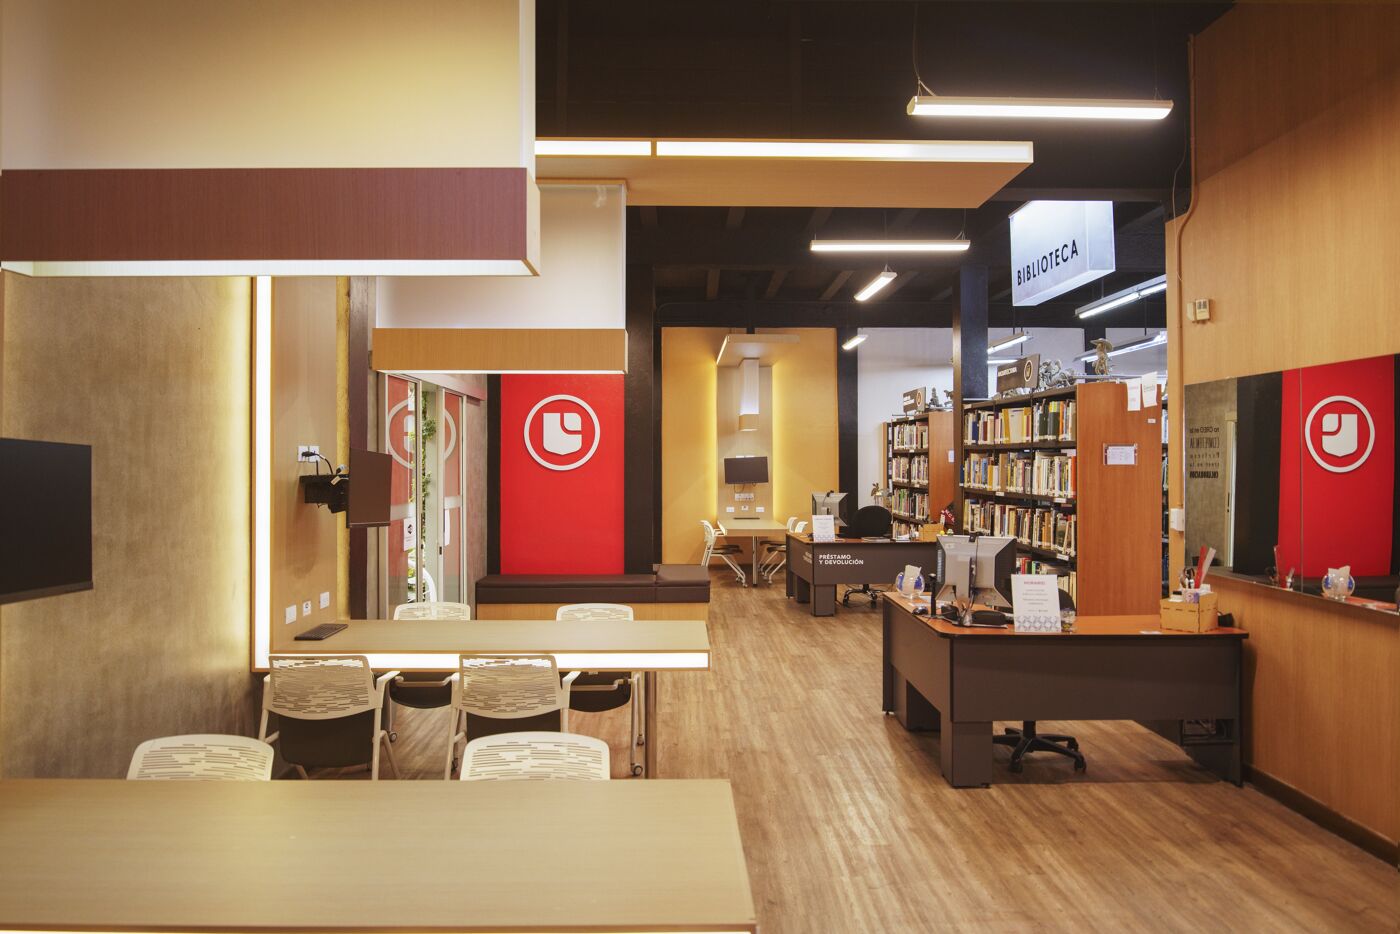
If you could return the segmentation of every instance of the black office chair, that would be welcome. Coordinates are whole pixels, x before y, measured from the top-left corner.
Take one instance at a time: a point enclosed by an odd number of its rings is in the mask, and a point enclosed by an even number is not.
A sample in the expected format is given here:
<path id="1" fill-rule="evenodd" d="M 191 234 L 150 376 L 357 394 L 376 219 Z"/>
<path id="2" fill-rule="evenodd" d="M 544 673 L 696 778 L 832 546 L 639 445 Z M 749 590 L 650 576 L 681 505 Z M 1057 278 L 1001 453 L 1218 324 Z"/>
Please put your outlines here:
<path id="1" fill-rule="evenodd" d="M 860 538 L 875 537 L 887 537 L 891 534 L 893 519 L 890 510 L 882 506 L 873 505 L 859 508 L 849 530 L 851 536 Z M 850 599 L 854 595 L 867 597 L 869 605 L 873 607 L 883 591 L 872 587 L 867 583 L 858 588 L 850 588 L 842 595 L 842 605 L 847 607 L 851 606 Z"/>
<path id="2" fill-rule="evenodd" d="M 1037 721 L 1023 721 L 1022 729 L 1006 728 L 1003 735 L 993 735 L 993 744 L 1013 747 L 1010 765 L 1011 772 L 1020 773 L 1023 769 L 1023 759 L 1026 753 L 1044 751 L 1054 752 L 1073 759 L 1075 771 L 1086 771 L 1086 760 L 1079 750 L 1079 745 L 1075 737 L 1059 734 L 1037 734 Z M 1072 610 L 1076 607 L 1073 598 L 1062 589 L 1059 593 L 1060 610 Z"/>

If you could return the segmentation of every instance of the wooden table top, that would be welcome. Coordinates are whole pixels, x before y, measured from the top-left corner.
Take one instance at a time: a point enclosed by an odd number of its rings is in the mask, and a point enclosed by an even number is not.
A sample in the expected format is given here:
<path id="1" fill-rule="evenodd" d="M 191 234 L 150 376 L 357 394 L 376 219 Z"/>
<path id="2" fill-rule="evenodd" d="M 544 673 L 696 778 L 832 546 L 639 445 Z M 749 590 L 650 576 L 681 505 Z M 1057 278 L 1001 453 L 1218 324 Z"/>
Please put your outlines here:
<path id="1" fill-rule="evenodd" d="M 745 519 L 732 517 L 719 521 L 726 527 L 726 536 L 749 536 L 757 534 L 775 532 L 787 532 L 786 522 L 778 522 L 771 519 Z"/>
<path id="2" fill-rule="evenodd" d="M 68 780 L 0 781 L 0 927 L 8 930 L 183 931 L 351 931 L 556 932 L 755 931 L 757 921 L 728 781 L 490 782 L 243 782 Z"/>
<path id="3" fill-rule="evenodd" d="M 1170 637 L 1222 637 L 1247 638 L 1247 631 L 1236 628 L 1217 628 L 1198 633 L 1194 632 L 1160 629 L 1160 616 L 1153 614 L 1134 615 L 1076 616 L 1074 632 L 1017 632 L 1010 625 L 1003 629 L 976 627 L 961 627 L 934 615 L 915 617 L 940 635 L 958 638 L 962 637 L 1071 638 L 1078 636 L 1104 636 L 1149 638 Z M 896 593 L 887 592 L 883 598 L 912 614 L 913 601 Z M 919 601 L 921 605 L 928 605 L 927 599 Z"/>
<path id="4" fill-rule="evenodd" d="M 924 541 L 914 540 L 898 541 L 891 538 L 873 541 L 868 541 L 859 537 L 845 537 L 839 536 L 832 542 L 815 542 L 810 532 L 798 533 L 787 533 L 792 537 L 809 544 L 830 545 L 870 544 L 881 545 L 936 545 L 936 541 Z"/>
<path id="5" fill-rule="evenodd" d="M 609 670 L 655 671 L 708 669 L 710 648 L 705 620 L 342 620 L 349 628 L 320 641 L 294 641 L 288 636 L 278 643 L 271 654 L 366 655 L 375 669 L 456 670 L 458 654 L 531 654 L 555 656 L 561 669 L 597 670 L 601 659 Z"/>

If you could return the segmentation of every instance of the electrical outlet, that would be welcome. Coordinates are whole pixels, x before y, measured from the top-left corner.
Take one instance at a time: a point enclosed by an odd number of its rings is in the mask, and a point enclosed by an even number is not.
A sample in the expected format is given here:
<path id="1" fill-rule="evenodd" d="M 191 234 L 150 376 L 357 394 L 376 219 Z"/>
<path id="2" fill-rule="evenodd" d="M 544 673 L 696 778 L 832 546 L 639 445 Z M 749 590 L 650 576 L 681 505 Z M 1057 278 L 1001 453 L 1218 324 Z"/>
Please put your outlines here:
<path id="1" fill-rule="evenodd" d="M 312 602 L 308 600 L 303 602 L 302 607 L 302 612 L 303 618 L 309 616 L 312 611 Z"/>
<path id="2" fill-rule="evenodd" d="M 750 510 L 750 506 L 746 504 L 741 507 L 741 510 L 746 512 Z"/>
<path id="3" fill-rule="evenodd" d="M 297 618 L 297 613 L 295 605 L 292 605 L 285 608 L 284 617 L 284 624 L 291 624 L 295 622 Z"/>
<path id="4" fill-rule="evenodd" d="M 321 592 L 319 602 L 319 607 L 323 609 L 328 608 L 330 603 L 330 592 Z"/>
<path id="5" fill-rule="evenodd" d="M 726 506 L 726 513 L 735 513 L 737 509 L 733 506 Z"/>
<path id="6" fill-rule="evenodd" d="M 759 506 L 754 510 L 758 513 L 762 513 L 766 512 L 765 507 Z"/>
<path id="7" fill-rule="evenodd" d="M 298 461 L 314 460 L 320 454 L 319 445 L 298 445 Z"/>

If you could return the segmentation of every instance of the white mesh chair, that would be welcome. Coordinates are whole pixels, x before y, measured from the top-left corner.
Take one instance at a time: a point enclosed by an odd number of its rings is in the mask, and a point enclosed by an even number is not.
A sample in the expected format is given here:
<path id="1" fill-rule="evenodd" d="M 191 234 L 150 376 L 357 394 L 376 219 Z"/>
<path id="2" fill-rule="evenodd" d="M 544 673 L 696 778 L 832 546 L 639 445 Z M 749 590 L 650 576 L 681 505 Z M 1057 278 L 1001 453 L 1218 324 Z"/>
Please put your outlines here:
<path id="1" fill-rule="evenodd" d="M 294 765 L 304 778 L 308 768 L 368 765 L 373 779 L 378 780 L 380 749 L 384 751 L 394 778 L 399 776 L 386 733 L 381 723 L 386 687 L 400 672 L 391 670 L 375 677 L 365 656 L 270 656 L 270 671 L 264 682 L 263 705 L 259 738 L 268 743 L 277 742 L 284 760 Z M 279 717 L 277 733 L 268 734 L 269 715 L 275 713 Z"/>
<path id="2" fill-rule="evenodd" d="M 263 741 L 242 736 L 209 734 L 192 734 L 151 739 L 140 744 L 133 755 L 127 775 L 127 780 L 194 780 L 265 781 L 270 779 L 274 755 L 272 747 Z"/>
<path id="3" fill-rule="evenodd" d="M 465 781 L 497 781 L 608 780 L 610 776 L 610 752 L 607 743 L 597 738 L 572 733 L 521 732 L 494 735 L 473 740 L 466 744 L 460 778 Z"/>
<path id="4" fill-rule="evenodd" d="M 717 544 L 719 535 L 726 534 L 722 524 L 718 530 L 707 520 L 700 520 L 704 531 L 704 548 L 701 566 L 708 568 L 714 557 L 719 557 L 735 574 L 741 585 L 747 585 L 747 577 L 743 568 L 733 559 L 742 553 L 739 546 L 731 544 Z"/>
<path id="5" fill-rule="evenodd" d="M 771 565 L 786 553 L 786 536 L 780 541 L 766 540 L 761 543 L 762 554 L 757 573 L 762 576 L 767 576 Z M 799 520 L 796 516 L 791 516 L 786 520 L 785 527 L 787 532 L 792 532 Z"/>
<path id="6" fill-rule="evenodd" d="M 785 538 L 783 544 L 776 551 L 780 559 L 769 566 L 766 573 L 767 580 L 771 584 L 776 573 L 786 565 L 787 546 Z M 805 532 L 808 524 L 806 520 L 788 520 L 794 524 L 789 526 L 791 533 L 800 535 Z"/>
<path id="7" fill-rule="evenodd" d="M 636 750 L 646 742 L 641 716 L 644 693 L 644 678 L 640 672 L 605 671 L 601 672 L 582 672 L 572 686 L 570 704 L 572 710 L 584 712 L 600 712 L 619 708 L 625 704 L 630 705 L 631 725 L 629 763 L 631 774 L 640 775 L 643 770 Z M 596 603 L 562 605 L 556 612 L 556 620 L 589 620 L 634 619 L 633 607 L 620 604 Z"/>
<path id="8" fill-rule="evenodd" d="M 467 739 L 467 717 L 471 715 L 493 719 L 522 719 L 558 712 L 561 732 L 567 732 L 571 685 L 580 673 L 572 671 L 561 679 L 553 656 L 518 656 L 460 655 L 459 670 L 451 676 L 453 716 L 449 726 L 444 773 L 445 780 L 451 778 L 457 744 Z"/>
<path id="9" fill-rule="evenodd" d="M 394 705 L 420 709 L 435 709 L 448 707 L 452 701 L 449 677 L 409 673 L 397 676 L 389 686 L 390 703 L 387 708 L 386 728 L 391 743 L 397 740 Z M 396 605 L 393 615 L 393 620 L 472 620 L 471 605 L 455 602 L 425 601 Z"/>

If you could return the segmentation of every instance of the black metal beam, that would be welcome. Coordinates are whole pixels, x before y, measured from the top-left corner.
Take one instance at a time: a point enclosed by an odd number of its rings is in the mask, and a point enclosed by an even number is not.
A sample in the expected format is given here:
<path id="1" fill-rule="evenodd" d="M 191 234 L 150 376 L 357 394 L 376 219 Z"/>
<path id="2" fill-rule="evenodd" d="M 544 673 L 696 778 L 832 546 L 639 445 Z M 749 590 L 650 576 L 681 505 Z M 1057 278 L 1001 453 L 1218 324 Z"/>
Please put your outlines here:
<path id="1" fill-rule="evenodd" d="M 630 264 L 626 268 L 626 316 L 628 367 L 624 380 L 624 466 L 627 479 L 624 492 L 624 573 L 647 573 L 656 559 L 657 542 L 653 540 L 655 491 L 659 478 L 653 470 L 653 448 L 659 445 L 654 416 L 655 412 L 654 356 L 655 302 L 652 267 Z"/>
<path id="2" fill-rule="evenodd" d="M 858 366 L 858 357 L 856 353 L 842 350 L 840 345 L 857 335 L 858 329 L 854 327 L 837 328 L 836 338 L 837 344 L 836 378 L 838 409 L 838 488 L 859 500 L 861 492 L 857 487 L 859 482 Z"/>

